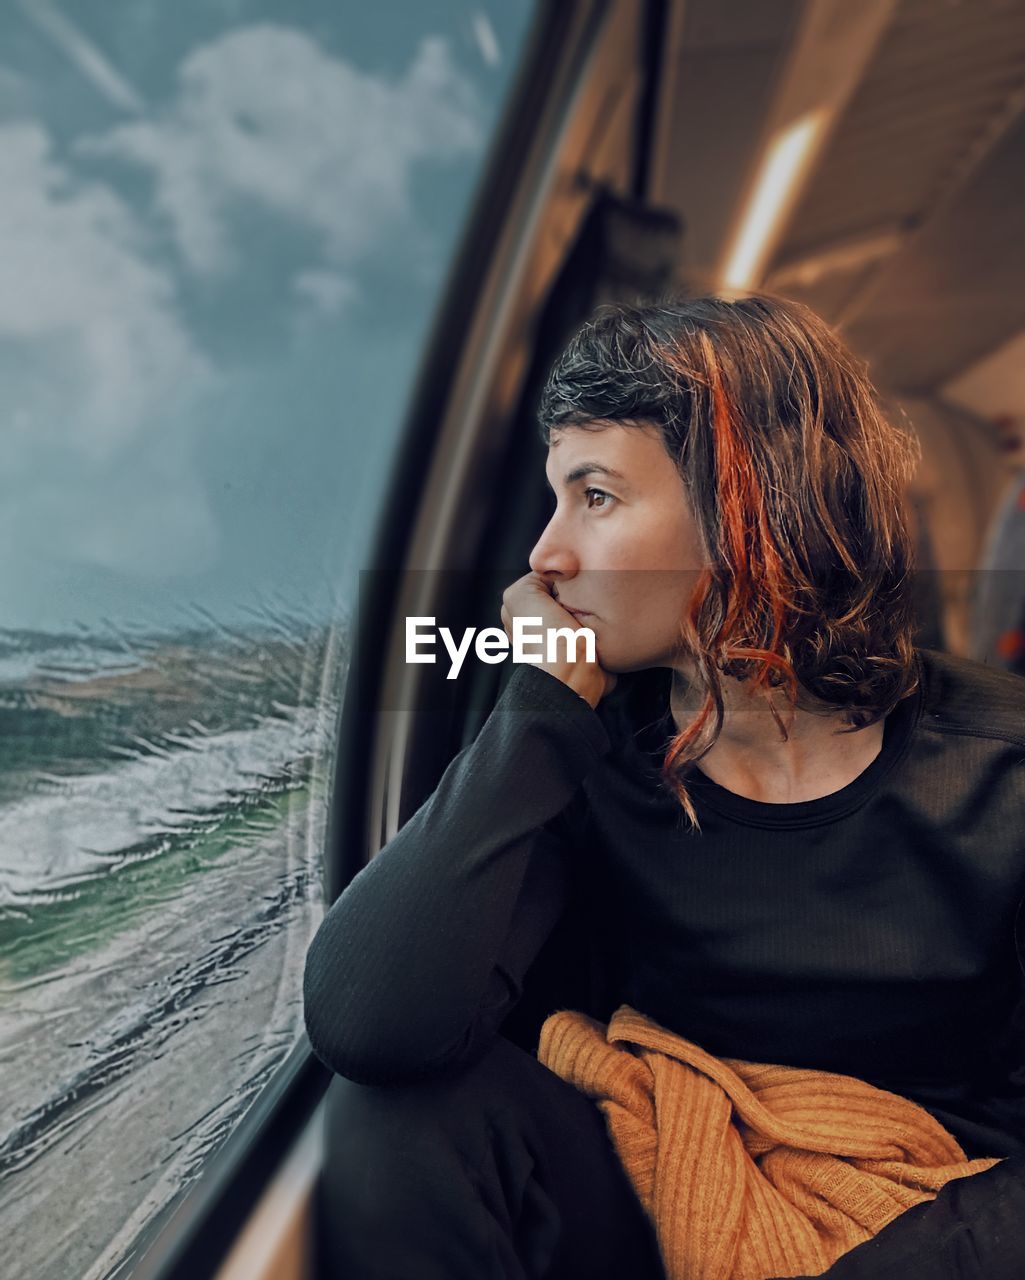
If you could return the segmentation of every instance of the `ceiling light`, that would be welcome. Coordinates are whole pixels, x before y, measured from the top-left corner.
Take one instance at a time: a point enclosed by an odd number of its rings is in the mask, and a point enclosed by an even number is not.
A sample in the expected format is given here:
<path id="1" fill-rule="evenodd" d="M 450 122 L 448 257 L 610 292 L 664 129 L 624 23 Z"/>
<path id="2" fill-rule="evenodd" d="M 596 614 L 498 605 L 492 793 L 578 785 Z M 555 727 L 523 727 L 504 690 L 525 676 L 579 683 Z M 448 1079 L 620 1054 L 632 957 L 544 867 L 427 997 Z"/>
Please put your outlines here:
<path id="1" fill-rule="evenodd" d="M 757 284 L 766 259 L 773 246 L 775 238 L 805 176 L 816 143 L 821 136 L 827 112 L 821 109 L 806 113 L 774 136 L 767 150 L 747 208 L 726 260 L 726 265 L 722 273 L 722 284 L 729 289 L 743 290 Z"/>

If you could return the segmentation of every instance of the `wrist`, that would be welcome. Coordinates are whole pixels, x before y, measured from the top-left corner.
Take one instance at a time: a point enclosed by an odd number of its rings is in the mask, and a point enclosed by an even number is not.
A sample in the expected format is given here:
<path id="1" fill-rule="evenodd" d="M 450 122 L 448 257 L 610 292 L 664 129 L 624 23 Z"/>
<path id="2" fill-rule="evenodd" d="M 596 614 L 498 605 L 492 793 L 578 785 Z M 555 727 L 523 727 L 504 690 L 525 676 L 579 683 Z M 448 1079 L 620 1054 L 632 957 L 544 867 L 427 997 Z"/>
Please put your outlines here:
<path id="1" fill-rule="evenodd" d="M 590 705 L 595 710 L 605 693 L 605 680 L 602 672 L 581 664 L 545 663 L 542 667 L 558 678 Z"/>

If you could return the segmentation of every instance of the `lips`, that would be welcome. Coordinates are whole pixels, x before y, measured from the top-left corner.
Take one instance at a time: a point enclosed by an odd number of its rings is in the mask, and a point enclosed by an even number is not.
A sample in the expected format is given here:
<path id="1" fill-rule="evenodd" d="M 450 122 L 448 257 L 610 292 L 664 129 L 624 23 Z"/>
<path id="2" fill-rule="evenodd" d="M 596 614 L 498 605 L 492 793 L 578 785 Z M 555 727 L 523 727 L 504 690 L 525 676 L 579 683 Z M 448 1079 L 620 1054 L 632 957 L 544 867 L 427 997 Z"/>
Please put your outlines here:
<path id="1" fill-rule="evenodd" d="M 557 590 L 553 589 L 552 596 L 566 612 L 577 618 L 594 616 L 589 611 L 576 609 L 567 605 L 558 595 Z"/>

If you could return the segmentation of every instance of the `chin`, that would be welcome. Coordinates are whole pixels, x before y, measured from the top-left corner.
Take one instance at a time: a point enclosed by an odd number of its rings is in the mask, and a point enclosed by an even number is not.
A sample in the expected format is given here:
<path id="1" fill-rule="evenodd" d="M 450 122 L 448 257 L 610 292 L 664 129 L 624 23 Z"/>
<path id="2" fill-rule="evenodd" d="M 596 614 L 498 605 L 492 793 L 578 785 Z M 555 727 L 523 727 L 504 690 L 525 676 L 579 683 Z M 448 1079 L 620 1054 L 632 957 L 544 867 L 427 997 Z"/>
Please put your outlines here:
<path id="1" fill-rule="evenodd" d="M 595 634 L 598 660 L 604 669 L 613 674 L 626 674 L 656 667 L 669 667 L 673 664 L 671 647 L 649 649 L 650 638 L 646 637 L 635 647 L 620 629 L 618 633 L 614 627 L 606 628 L 600 621 L 597 627 L 592 627 Z M 591 626 L 592 618 L 581 624 Z"/>
<path id="2" fill-rule="evenodd" d="M 604 654 L 600 650 L 598 655 L 600 663 L 605 670 L 613 674 L 626 674 L 649 669 L 656 666 L 667 665 L 657 657 L 640 656 L 611 652 Z"/>

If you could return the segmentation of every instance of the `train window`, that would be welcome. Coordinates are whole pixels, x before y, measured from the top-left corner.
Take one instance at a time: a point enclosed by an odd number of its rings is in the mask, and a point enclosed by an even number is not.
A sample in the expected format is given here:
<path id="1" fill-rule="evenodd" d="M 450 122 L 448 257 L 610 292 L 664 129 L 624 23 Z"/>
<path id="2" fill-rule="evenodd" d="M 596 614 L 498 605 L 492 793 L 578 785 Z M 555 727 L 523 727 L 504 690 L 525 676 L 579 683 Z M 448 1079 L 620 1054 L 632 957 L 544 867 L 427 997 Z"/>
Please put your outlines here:
<path id="1" fill-rule="evenodd" d="M 122 1266 L 142 1232 L 192 1183 L 301 1036 L 301 961 L 322 913 L 321 868 L 336 715 L 347 669 L 349 624 L 361 566 L 426 334 L 532 14 L 529 0 L 406 0 L 378 6 L 322 0 L 294 7 L 261 0 L 38 0 L 6 6 L 0 20 L 0 413 L 3 426 L 0 693 L 0 1226 L 9 1280 L 105 1276 Z"/>

